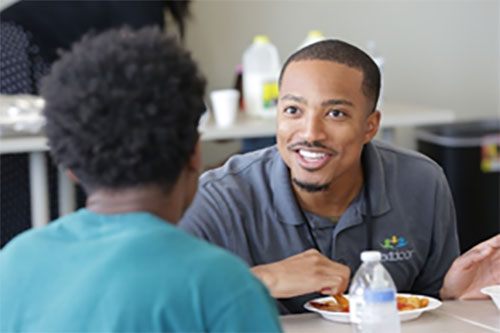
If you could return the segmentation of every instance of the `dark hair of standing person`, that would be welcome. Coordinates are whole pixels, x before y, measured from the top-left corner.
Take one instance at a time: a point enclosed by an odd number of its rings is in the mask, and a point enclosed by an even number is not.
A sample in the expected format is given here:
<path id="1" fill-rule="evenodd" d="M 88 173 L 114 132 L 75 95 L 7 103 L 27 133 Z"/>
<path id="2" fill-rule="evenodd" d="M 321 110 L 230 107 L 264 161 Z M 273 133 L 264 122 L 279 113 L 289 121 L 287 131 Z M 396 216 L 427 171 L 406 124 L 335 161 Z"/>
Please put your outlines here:
<path id="1" fill-rule="evenodd" d="M 189 10 L 189 6 L 190 0 L 165 0 L 165 6 L 175 21 L 177 25 L 181 39 L 183 39 L 185 35 L 185 18 L 190 16 Z"/>

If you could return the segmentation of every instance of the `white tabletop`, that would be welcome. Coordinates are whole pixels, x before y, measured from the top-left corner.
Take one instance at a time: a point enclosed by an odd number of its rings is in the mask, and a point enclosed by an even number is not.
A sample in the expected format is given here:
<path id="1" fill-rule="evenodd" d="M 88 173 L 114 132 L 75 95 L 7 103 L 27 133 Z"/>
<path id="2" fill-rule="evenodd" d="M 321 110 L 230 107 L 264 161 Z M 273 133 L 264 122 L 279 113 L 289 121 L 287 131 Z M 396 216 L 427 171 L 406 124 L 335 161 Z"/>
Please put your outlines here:
<path id="1" fill-rule="evenodd" d="M 452 110 L 418 106 L 399 104 L 386 104 L 382 105 L 381 110 L 382 114 L 381 127 L 383 129 L 402 126 L 419 126 L 424 125 L 449 123 L 455 120 L 455 114 Z M 238 116 L 236 123 L 227 128 L 218 128 L 211 117 L 205 125 L 199 128 L 202 134 L 201 139 L 202 141 L 233 139 L 250 138 L 272 136 L 276 134 L 276 118 L 261 118 L 251 117 L 242 112 Z M 25 136 L 21 137 L 12 137 L 0 138 L 0 154 L 43 151 L 48 150 L 46 137 L 42 136 Z"/>
<path id="2" fill-rule="evenodd" d="M 444 301 L 441 307 L 433 311 L 424 312 L 419 318 L 409 321 L 403 322 L 401 327 L 403 333 L 464 332 L 470 333 L 475 332 L 500 332 L 500 312 L 495 306 L 491 300 L 477 300 L 475 301 Z M 323 332 L 350 333 L 351 329 L 350 325 L 326 320 L 315 313 L 306 313 L 304 314 L 282 316 L 280 317 L 283 328 L 285 332 L 310 332 L 321 333 Z"/>
<path id="3" fill-rule="evenodd" d="M 19 137 L 0 137 L 0 154 L 14 153 L 37 152 L 44 151 L 48 150 L 47 139 L 43 136 L 21 136 Z"/>

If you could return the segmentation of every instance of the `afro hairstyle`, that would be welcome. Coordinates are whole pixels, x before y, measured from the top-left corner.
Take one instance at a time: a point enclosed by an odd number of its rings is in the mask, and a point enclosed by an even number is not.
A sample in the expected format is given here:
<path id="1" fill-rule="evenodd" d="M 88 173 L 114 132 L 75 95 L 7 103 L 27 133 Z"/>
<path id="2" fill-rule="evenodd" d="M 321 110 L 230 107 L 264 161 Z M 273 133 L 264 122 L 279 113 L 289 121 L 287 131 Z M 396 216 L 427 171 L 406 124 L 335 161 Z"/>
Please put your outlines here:
<path id="1" fill-rule="evenodd" d="M 199 139 L 198 122 L 205 109 L 203 98 L 206 83 L 189 53 L 179 46 L 175 39 L 167 36 L 157 27 L 146 27 L 139 30 L 124 27 L 107 31 L 97 35 L 88 35 L 78 42 L 53 65 L 50 73 L 42 81 L 41 94 L 45 100 L 46 131 L 52 156 L 59 165 L 70 170 L 76 175 L 87 192 L 100 188 L 113 190 L 144 185 L 159 185 L 169 192 L 192 153 Z"/>

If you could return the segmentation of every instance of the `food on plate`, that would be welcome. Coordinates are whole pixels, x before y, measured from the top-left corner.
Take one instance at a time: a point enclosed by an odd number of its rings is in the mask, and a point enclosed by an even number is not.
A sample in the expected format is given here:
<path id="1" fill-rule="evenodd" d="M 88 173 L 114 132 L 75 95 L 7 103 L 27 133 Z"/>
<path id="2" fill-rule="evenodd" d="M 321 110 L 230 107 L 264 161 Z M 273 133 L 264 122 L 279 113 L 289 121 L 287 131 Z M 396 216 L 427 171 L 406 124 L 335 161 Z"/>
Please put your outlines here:
<path id="1" fill-rule="evenodd" d="M 429 299 L 421 297 L 413 296 L 406 297 L 404 296 L 396 296 L 398 309 L 400 311 L 407 311 L 421 308 L 425 308 L 429 303 Z"/>
<path id="2" fill-rule="evenodd" d="M 321 302 L 311 301 L 310 305 L 320 310 L 336 312 L 349 312 L 349 300 L 342 295 L 333 295 L 334 300 L 330 300 L 325 302 Z M 417 309 L 424 308 L 429 304 L 429 299 L 424 297 L 412 296 L 397 296 L 397 306 L 399 311 L 408 311 Z"/>

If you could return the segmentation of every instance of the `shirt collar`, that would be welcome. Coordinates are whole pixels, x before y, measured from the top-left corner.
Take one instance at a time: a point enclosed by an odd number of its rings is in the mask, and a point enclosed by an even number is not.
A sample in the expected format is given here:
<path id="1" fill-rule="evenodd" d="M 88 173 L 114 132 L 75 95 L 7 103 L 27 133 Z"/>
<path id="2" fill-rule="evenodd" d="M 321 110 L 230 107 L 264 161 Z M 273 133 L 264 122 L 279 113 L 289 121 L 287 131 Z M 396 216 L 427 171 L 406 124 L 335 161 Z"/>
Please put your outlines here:
<path id="1" fill-rule="evenodd" d="M 365 162 L 368 164 L 366 168 L 368 174 L 369 182 L 368 188 L 372 209 L 372 216 L 379 216 L 384 214 L 391 209 L 386 185 L 387 179 L 386 171 L 379 151 L 376 146 L 376 143 L 370 142 L 364 146 L 364 152 L 366 155 Z M 364 196 L 360 203 L 360 208 L 363 215 L 367 215 L 366 196 Z M 366 182 L 363 187 L 363 191 L 366 191 Z"/>

